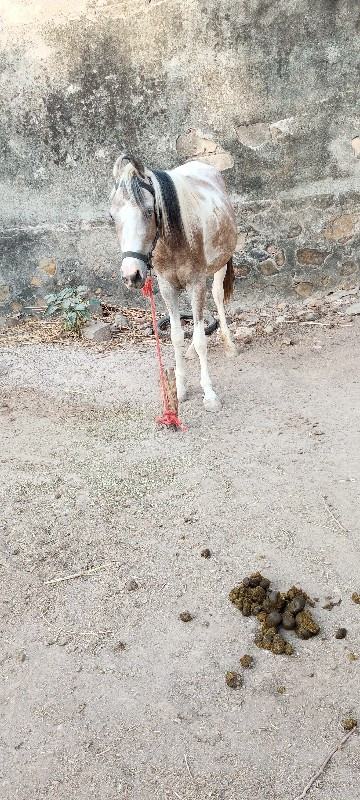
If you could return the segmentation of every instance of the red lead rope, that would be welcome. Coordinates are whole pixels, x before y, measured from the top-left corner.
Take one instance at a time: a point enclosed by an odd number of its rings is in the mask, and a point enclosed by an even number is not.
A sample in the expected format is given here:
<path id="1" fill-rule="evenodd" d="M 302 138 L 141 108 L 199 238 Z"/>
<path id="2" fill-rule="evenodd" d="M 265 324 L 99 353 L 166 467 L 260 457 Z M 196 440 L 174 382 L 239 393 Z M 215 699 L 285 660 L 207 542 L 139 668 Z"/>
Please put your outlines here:
<path id="1" fill-rule="evenodd" d="M 154 333 L 155 333 L 156 345 L 158 358 L 161 383 L 164 403 L 164 412 L 162 417 L 157 417 L 156 422 L 169 426 L 179 427 L 183 431 L 187 430 L 177 417 L 175 413 L 169 409 L 167 395 L 164 371 L 161 354 L 160 342 L 157 323 L 155 307 L 152 286 L 152 277 L 149 275 L 142 290 L 144 297 L 149 297 L 151 309 Z"/>

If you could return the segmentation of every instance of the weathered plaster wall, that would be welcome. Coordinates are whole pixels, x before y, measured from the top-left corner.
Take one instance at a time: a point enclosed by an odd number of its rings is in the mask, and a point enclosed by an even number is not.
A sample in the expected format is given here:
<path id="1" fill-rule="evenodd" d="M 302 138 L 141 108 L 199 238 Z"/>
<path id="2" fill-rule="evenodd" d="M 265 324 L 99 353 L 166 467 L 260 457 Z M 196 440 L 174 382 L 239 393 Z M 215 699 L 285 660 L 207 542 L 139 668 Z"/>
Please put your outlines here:
<path id="1" fill-rule="evenodd" d="M 336 283 L 353 284 L 358 278 L 360 201 L 360 121 L 359 78 L 360 6 L 351 0 L 181 0 L 133 0 L 127 3 L 110 0 L 0 0 L 1 33 L 0 188 L 0 313 L 35 304 L 56 285 L 79 281 L 121 300 L 122 290 L 118 279 L 119 251 L 107 216 L 112 162 L 124 146 L 155 166 L 167 168 L 190 156 L 204 157 L 223 168 L 238 214 L 237 288 L 264 297 L 270 294 L 303 296 Z"/>

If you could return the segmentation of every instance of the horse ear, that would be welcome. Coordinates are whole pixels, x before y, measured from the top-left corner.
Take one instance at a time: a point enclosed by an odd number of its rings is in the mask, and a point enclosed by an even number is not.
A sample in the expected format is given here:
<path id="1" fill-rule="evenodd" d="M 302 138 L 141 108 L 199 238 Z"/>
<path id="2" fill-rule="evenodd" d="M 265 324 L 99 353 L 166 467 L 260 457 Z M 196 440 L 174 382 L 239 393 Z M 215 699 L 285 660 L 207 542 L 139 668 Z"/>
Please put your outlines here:
<path id="1" fill-rule="evenodd" d="M 115 183 L 118 182 L 125 168 L 130 164 L 132 165 L 133 169 L 133 174 L 137 174 L 144 179 L 144 166 L 140 160 L 128 154 L 124 153 L 118 157 L 114 165 L 113 171 L 113 175 Z"/>
<path id="2" fill-rule="evenodd" d="M 138 159 L 136 158 L 131 157 L 130 159 L 132 164 L 137 172 L 140 176 L 142 178 L 146 177 L 145 176 L 145 171 L 143 163 Z"/>

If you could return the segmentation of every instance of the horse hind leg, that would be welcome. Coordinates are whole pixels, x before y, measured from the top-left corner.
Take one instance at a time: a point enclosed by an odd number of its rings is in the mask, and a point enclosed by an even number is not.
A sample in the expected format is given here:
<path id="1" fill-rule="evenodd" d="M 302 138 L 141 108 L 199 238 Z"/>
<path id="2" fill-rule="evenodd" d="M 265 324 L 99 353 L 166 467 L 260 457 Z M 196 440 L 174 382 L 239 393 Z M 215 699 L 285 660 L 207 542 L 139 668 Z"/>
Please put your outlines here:
<path id="1" fill-rule="evenodd" d="M 204 321 L 203 314 L 206 290 L 206 280 L 204 275 L 204 281 L 192 287 L 191 298 L 194 325 L 193 342 L 194 348 L 199 358 L 200 364 L 200 373 L 201 371 L 200 381 L 204 394 L 203 402 L 204 406 L 207 411 L 217 411 L 221 406 L 220 402 L 213 388 L 208 369 L 207 356 L 207 345 L 204 326 Z"/>
<path id="2" fill-rule="evenodd" d="M 233 269 L 226 264 L 224 267 L 215 273 L 213 282 L 212 291 L 213 297 L 218 311 L 221 335 L 222 340 L 224 344 L 227 355 L 231 357 L 236 354 L 236 348 L 232 340 L 231 335 L 226 320 L 224 305 L 224 280 L 228 269 Z"/>

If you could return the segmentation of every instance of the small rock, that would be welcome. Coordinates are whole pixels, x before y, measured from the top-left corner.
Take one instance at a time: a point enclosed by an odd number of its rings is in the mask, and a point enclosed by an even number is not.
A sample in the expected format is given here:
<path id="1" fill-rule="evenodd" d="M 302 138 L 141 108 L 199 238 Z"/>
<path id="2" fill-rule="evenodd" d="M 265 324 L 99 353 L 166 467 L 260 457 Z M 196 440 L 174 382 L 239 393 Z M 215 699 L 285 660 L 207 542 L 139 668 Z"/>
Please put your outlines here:
<path id="1" fill-rule="evenodd" d="M 115 316 L 114 320 L 114 324 L 117 328 L 122 329 L 128 329 L 130 326 L 128 319 L 121 313 L 117 313 Z"/>
<path id="2" fill-rule="evenodd" d="M 356 719 L 352 717 L 348 717 L 343 721 L 342 725 L 344 729 L 344 730 L 348 731 L 352 730 L 357 727 L 357 719 Z"/>
<path id="3" fill-rule="evenodd" d="M 59 635 L 56 640 L 56 644 L 61 647 L 68 645 L 71 641 L 71 636 L 65 634 L 63 635 Z"/>
<path id="4" fill-rule="evenodd" d="M 349 661 L 354 662 L 358 660 L 358 655 L 353 652 L 350 652 L 348 655 L 348 657 Z"/>
<path id="5" fill-rule="evenodd" d="M 61 496 L 61 492 L 56 492 L 55 495 L 55 499 L 60 499 L 62 495 Z"/>
<path id="6" fill-rule="evenodd" d="M 239 688 L 242 684 L 242 679 L 240 675 L 236 672 L 232 671 L 227 671 L 225 677 L 225 679 L 227 686 L 234 689 Z"/>
<path id="7" fill-rule="evenodd" d="M 345 628 L 338 628 L 336 632 L 335 633 L 335 638 L 338 639 L 343 639 L 346 637 L 347 633 L 347 629 Z"/>
<path id="8" fill-rule="evenodd" d="M 24 651 L 20 651 L 17 655 L 16 657 L 19 662 L 23 664 L 26 659 L 26 654 Z"/>
<path id="9" fill-rule="evenodd" d="M 201 551 L 201 555 L 202 557 L 207 559 L 211 557 L 211 551 L 207 548 L 206 548 Z"/>
<path id="10" fill-rule="evenodd" d="M 282 686 L 280 686 L 281 687 L 278 687 L 277 691 L 279 692 L 277 693 L 284 694 L 286 691 L 286 687 Z"/>
<path id="11" fill-rule="evenodd" d="M 267 324 L 264 328 L 264 332 L 267 334 L 269 334 L 273 333 L 274 328 L 273 327 L 271 324 Z"/>
<path id="12" fill-rule="evenodd" d="M 111 332 L 110 325 L 99 320 L 100 321 L 93 321 L 86 323 L 83 327 L 83 336 L 87 341 L 102 342 L 109 341 L 111 338 Z"/>
<path id="13" fill-rule="evenodd" d="M 126 583 L 126 590 L 130 592 L 131 591 L 136 591 L 139 587 L 137 581 L 134 579 L 132 579 Z"/>
<path id="14" fill-rule="evenodd" d="M 309 248 L 305 248 L 297 251 L 297 259 L 299 263 L 303 265 L 307 265 L 311 264 L 319 266 L 323 264 L 326 258 L 331 254 L 330 251 L 326 251 Z"/>
<path id="15" fill-rule="evenodd" d="M 341 597 L 336 600 L 332 600 L 330 596 L 328 596 L 325 598 L 328 602 L 322 606 L 322 608 L 327 610 L 331 610 L 336 606 L 340 605 L 342 601 Z"/>
<path id="16" fill-rule="evenodd" d="M 297 294 L 301 297 L 306 298 L 312 293 L 314 287 L 312 283 L 308 282 L 301 282 L 294 284 L 294 289 Z"/>
<path id="17" fill-rule="evenodd" d="M 272 276 L 277 274 L 278 272 L 278 268 L 274 262 L 270 259 L 266 259 L 266 260 L 261 262 L 258 266 L 259 270 L 263 276 Z"/>
<path id="18" fill-rule="evenodd" d="M 124 642 L 120 641 L 119 642 L 115 644 L 113 648 L 113 652 L 120 652 L 125 650 L 126 648 L 126 646 Z"/>
<path id="19" fill-rule="evenodd" d="M 260 316 L 256 315 L 249 317 L 246 320 L 247 326 L 251 327 L 256 325 L 258 324 L 260 320 Z"/>
<path id="20" fill-rule="evenodd" d="M 345 310 L 345 314 L 348 315 L 353 315 L 355 316 L 360 314 L 360 303 L 354 303 Z"/>
<path id="21" fill-rule="evenodd" d="M 301 234 L 302 230 L 302 229 L 301 225 L 297 224 L 294 224 L 289 230 L 287 236 L 289 238 L 295 238 Z"/>
<path id="22" fill-rule="evenodd" d="M 185 612 L 180 613 L 179 617 L 181 621 L 186 622 L 188 622 L 192 620 L 193 618 L 191 614 L 187 611 Z"/>
<path id="23" fill-rule="evenodd" d="M 315 321 L 319 319 L 319 314 L 309 311 L 311 312 L 306 312 L 304 316 L 304 321 L 309 322 Z"/>
<path id="24" fill-rule="evenodd" d="M 152 336 L 154 333 L 153 328 L 151 327 L 146 327 L 143 331 L 144 336 Z"/>
<path id="25" fill-rule="evenodd" d="M 275 323 L 276 325 L 280 325 L 282 324 L 286 321 L 286 317 L 282 315 L 283 316 L 279 316 L 275 319 Z"/>
<path id="26" fill-rule="evenodd" d="M 78 706 L 77 711 L 78 709 L 78 713 L 82 713 L 85 709 L 86 708 L 86 704 L 85 702 L 81 702 Z"/>
<path id="27" fill-rule="evenodd" d="M 296 342 L 293 338 L 286 336 L 282 339 L 282 343 L 287 346 L 291 346 L 295 344 L 296 344 Z"/>
<path id="28" fill-rule="evenodd" d="M 359 604 L 360 604 L 360 594 L 356 592 L 355 591 L 352 595 L 352 599 L 354 603 Z"/>
<path id="29" fill-rule="evenodd" d="M 239 326 L 236 330 L 234 334 L 234 339 L 235 339 L 242 344 L 247 344 L 251 342 L 252 340 L 253 334 L 252 329 L 244 326 Z"/>

